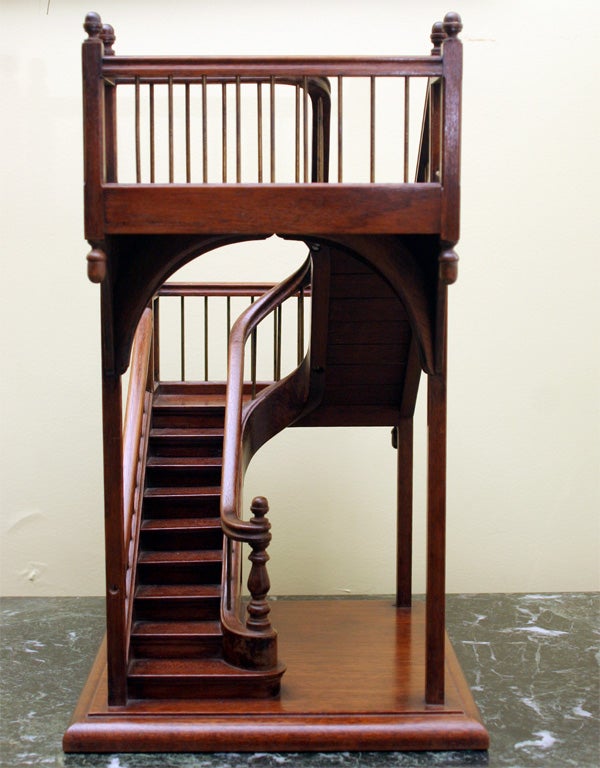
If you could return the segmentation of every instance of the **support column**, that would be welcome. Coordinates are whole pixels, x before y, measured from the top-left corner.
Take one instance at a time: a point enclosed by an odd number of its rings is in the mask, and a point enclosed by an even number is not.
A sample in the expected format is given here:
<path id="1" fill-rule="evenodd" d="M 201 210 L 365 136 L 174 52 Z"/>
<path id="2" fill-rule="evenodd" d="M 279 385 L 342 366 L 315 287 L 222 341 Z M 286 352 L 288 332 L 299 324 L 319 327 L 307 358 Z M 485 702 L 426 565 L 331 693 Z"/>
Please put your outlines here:
<path id="1" fill-rule="evenodd" d="M 444 674 L 445 670 L 444 655 L 445 631 L 445 544 L 446 488 L 446 377 L 445 369 L 442 373 L 429 375 L 428 380 L 428 499 L 427 522 L 427 584 L 426 607 L 426 703 L 431 704 L 444 704 Z"/>
<path id="2" fill-rule="evenodd" d="M 396 579 L 396 603 L 398 607 L 410 607 L 412 592 L 412 537 L 413 515 L 413 420 L 412 416 L 400 420 L 396 428 L 397 452 L 397 556 Z"/>

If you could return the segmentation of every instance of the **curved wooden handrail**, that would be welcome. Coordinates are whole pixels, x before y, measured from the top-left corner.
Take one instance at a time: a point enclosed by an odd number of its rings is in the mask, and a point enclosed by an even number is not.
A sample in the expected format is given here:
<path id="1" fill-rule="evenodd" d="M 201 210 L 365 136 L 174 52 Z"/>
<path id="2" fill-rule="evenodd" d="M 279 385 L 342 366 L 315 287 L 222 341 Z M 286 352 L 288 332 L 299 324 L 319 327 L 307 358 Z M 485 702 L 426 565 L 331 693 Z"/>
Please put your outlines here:
<path id="1" fill-rule="evenodd" d="M 312 261 L 310 255 L 295 273 L 262 296 L 241 315 L 232 328 L 230 336 L 222 474 L 221 523 L 225 537 L 224 550 L 223 594 L 221 610 L 226 659 L 230 648 L 235 648 L 233 663 L 266 667 L 275 665 L 277 659 L 268 644 L 277 636 L 268 623 L 261 629 L 243 624 L 238 612 L 239 596 L 232 594 L 233 585 L 239 582 L 240 562 L 238 547 L 233 542 L 245 543 L 263 552 L 270 540 L 270 523 L 263 517 L 242 521 L 243 476 L 251 459 L 261 445 L 295 420 L 306 405 L 309 387 L 309 364 L 307 355 L 296 370 L 283 379 L 262 390 L 256 398 L 245 406 L 243 401 L 245 345 L 256 326 L 286 300 L 310 282 Z M 244 640 L 252 642 L 253 654 L 244 652 Z M 266 645 L 257 653 L 261 641 Z"/>
<path id="2" fill-rule="evenodd" d="M 152 346 L 153 324 L 152 310 L 148 308 L 144 312 L 138 326 L 133 345 L 130 374 L 123 431 L 123 481 L 124 541 L 127 549 L 131 536 L 131 525 L 134 514 L 135 499 L 138 471 L 140 443 L 141 439 L 148 373 Z"/>

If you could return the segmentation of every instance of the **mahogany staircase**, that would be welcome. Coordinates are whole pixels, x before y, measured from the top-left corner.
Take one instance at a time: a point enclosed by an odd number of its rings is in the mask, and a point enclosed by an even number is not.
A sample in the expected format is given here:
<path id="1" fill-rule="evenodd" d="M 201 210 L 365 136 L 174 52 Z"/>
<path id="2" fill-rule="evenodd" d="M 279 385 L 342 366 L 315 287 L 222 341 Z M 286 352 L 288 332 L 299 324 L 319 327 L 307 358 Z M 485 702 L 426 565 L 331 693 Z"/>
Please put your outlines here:
<path id="1" fill-rule="evenodd" d="M 282 669 L 267 673 L 233 667 L 223 660 L 223 636 L 220 621 L 221 582 L 223 559 L 223 536 L 220 519 L 221 477 L 225 399 L 225 385 L 183 384 L 161 384 L 154 396 L 150 428 L 137 561 L 137 581 L 134 595 L 128 676 L 128 694 L 133 699 L 220 698 L 237 696 L 262 697 L 277 693 Z"/>
<path id="2" fill-rule="evenodd" d="M 89 12 L 83 46 L 85 215 L 89 278 L 100 285 L 101 308 L 107 635 L 63 743 L 67 751 L 133 751 L 486 749 L 489 740 L 445 633 L 446 348 L 448 287 L 457 277 L 460 178 L 461 20 L 455 12 L 433 26 L 429 56 L 311 57 L 129 57 L 113 53 L 114 29 Z M 396 598 L 371 601 L 269 601 L 268 548 L 271 538 L 267 499 L 255 497 L 249 518 L 244 508 L 244 476 L 251 460 L 268 440 L 289 426 L 391 427 L 397 454 Z M 170 278 L 191 260 L 236 243 L 274 236 L 302 242 L 310 249 L 305 263 L 279 284 L 174 284 Z M 413 417 L 421 373 L 427 376 L 428 487 L 425 604 L 412 604 L 412 515 Z M 225 301 L 227 368 L 216 375 L 209 353 L 216 340 L 208 306 L 215 296 Z M 203 302 L 203 339 L 187 350 L 185 310 L 190 300 Z M 180 334 L 163 339 L 162 300 L 180 301 Z M 180 375 L 167 378 L 161 369 L 163 353 L 180 336 Z M 258 375 L 257 338 L 272 338 L 273 374 Z M 199 347 L 205 353 L 202 375 L 191 380 L 188 362 L 197 363 Z M 296 335 L 281 329 L 290 306 L 296 307 Z M 231 300 L 249 296 L 250 304 L 236 319 Z M 420 133 L 412 130 L 412 103 L 423 113 Z M 125 410 L 121 377 L 130 370 Z"/>

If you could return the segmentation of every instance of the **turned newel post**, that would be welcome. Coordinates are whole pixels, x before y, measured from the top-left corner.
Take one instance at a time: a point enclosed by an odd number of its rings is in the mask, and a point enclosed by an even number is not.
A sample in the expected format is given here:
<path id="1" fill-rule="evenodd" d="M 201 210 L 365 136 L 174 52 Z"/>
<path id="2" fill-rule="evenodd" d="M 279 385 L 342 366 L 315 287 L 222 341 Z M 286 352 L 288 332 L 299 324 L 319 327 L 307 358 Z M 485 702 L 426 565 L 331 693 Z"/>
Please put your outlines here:
<path id="1" fill-rule="evenodd" d="M 246 625 L 248 629 L 262 632 L 272 630 L 268 615 L 270 610 L 267 598 L 270 586 L 266 565 L 269 559 L 266 549 L 271 540 L 270 523 L 265 517 L 269 510 L 267 498 L 262 497 L 255 497 L 252 502 L 251 509 L 253 516 L 250 522 L 257 527 L 262 534 L 249 543 L 253 550 L 248 559 L 253 563 L 247 583 L 251 598 L 247 608 L 248 615 Z"/>

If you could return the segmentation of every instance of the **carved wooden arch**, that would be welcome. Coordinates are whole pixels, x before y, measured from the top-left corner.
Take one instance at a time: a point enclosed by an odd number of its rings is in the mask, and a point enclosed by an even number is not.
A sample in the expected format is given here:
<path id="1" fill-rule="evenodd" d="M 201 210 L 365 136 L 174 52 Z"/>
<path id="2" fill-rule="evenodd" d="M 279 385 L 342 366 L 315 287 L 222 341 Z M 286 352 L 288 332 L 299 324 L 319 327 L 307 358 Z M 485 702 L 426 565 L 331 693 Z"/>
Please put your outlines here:
<path id="1" fill-rule="evenodd" d="M 103 316 L 105 364 L 106 371 L 120 375 L 127 370 L 136 327 L 145 308 L 165 281 L 180 268 L 194 259 L 215 249 L 239 242 L 265 239 L 271 235 L 216 235 L 207 236 L 179 235 L 154 235 L 116 236 L 106 241 L 109 261 L 108 280 L 103 283 Z"/>
<path id="2" fill-rule="evenodd" d="M 203 254 L 224 246 L 241 242 L 267 239 L 271 234 L 254 235 L 212 235 L 208 236 L 176 235 L 115 236 L 106 242 L 109 258 L 108 280 L 103 284 L 103 297 L 105 368 L 119 375 L 127 371 L 134 333 L 142 313 L 162 284 L 181 267 Z M 330 235 L 311 237 L 292 236 L 285 239 L 304 241 L 308 245 L 319 243 L 340 248 L 359 260 L 367 263 L 387 281 L 405 306 L 418 347 L 421 366 L 426 373 L 434 372 L 434 350 L 435 272 L 427 268 L 428 260 L 433 265 L 437 252 L 431 254 L 431 259 L 416 258 L 412 248 L 400 236 Z"/>

